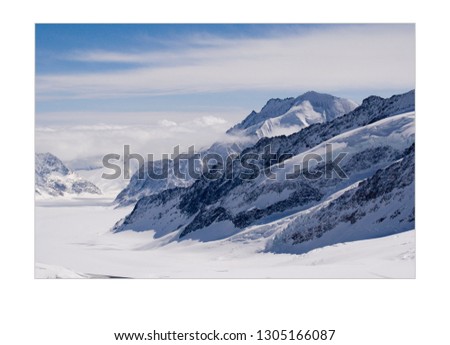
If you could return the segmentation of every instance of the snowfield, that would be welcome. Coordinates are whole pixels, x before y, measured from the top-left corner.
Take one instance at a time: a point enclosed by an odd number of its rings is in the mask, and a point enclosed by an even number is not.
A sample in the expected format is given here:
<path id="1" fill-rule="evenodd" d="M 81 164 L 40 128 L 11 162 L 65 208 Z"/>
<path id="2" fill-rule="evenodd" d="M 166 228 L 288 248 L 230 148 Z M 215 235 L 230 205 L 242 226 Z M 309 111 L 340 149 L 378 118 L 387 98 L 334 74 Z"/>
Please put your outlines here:
<path id="1" fill-rule="evenodd" d="M 111 205 L 112 199 L 56 199 L 52 200 L 37 200 L 35 218 L 35 278 L 113 278 L 117 277 L 138 278 L 415 278 L 415 231 L 408 231 L 395 235 L 367 240 L 336 244 L 298 255 L 268 253 L 263 250 L 278 228 L 277 222 L 251 227 L 228 239 L 206 242 L 193 240 L 173 241 L 173 233 L 154 240 L 154 231 L 141 232 L 127 231 L 112 233 L 111 228 L 115 221 L 130 212 L 131 207 L 115 208 Z"/>

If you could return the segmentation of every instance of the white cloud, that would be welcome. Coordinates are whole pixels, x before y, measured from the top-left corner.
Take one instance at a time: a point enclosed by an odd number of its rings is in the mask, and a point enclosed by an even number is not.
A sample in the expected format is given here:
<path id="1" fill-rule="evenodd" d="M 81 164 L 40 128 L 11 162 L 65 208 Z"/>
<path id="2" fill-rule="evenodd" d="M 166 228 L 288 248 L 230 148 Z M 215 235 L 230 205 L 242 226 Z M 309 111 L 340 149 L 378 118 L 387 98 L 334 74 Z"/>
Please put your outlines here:
<path id="1" fill-rule="evenodd" d="M 211 116 L 201 116 L 203 117 L 199 118 L 193 120 L 194 124 L 195 124 L 201 127 L 209 127 L 226 124 L 228 122 L 224 119 L 219 117 Z"/>
<path id="2" fill-rule="evenodd" d="M 364 26 L 353 25 L 316 30 L 306 33 L 294 33 L 259 39 L 227 39 L 210 37 L 196 38 L 173 51 L 133 53 L 94 51 L 88 52 L 77 52 L 72 58 L 76 60 L 102 62 L 115 62 L 136 64 L 133 68 L 99 73 L 38 75 L 36 81 L 37 99 L 72 98 L 103 98 L 169 94 L 196 93 L 244 90 L 274 90 L 278 89 L 307 90 L 355 90 L 363 88 L 378 89 L 412 88 L 415 82 L 415 34 L 413 25 L 396 25 Z"/>
<path id="3" fill-rule="evenodd" d="M 177 126 L 177 123 L 174 121 L 172 121 L 164 119 L 162 120 L 160 120 L 159 123 L 162 127 L 172 127 Z"/>
<path id="4" fill-rule="evenodd" d="M 98 126 L 103 127 L 107 124 L 113 128 L 118 126 L 143 125 L 155 124 L 167 127 L 171 127 L 183 123 L 187 123 L 189 119 L 196 121 L 203 125 L 206 119 L 215 124 L 223 124 L 227 122 L 230 124 L 241 121 L 251 110 L 247 109 L 229 106 L 231 107 L 224 109 L 217 107 L 212 110 L 192 111 L 138 111 L 134 112 L 124 111 L 68 111 L 40 112 L 36 118 L 37 126 L 42 129 L 46 127 L 50 130 L 52 126 L 72 126 L 82 125 L 91 128 Z"/>
<path id="5" fill-rule="evenodd" d="M 124 145 L 130 145 L 132 152 L 139 153 L 145 156 L 150 153 L 154 154 L 155 158 L 161 157 L 161 153 L 172 153 L 175 146 L 180 145 L 181 150 L 186 150 L 190 145 L 195 145 L 196 150 L 207 147 L 215 140 L 219 140 L 223 137 L 225 132 L 233 124 L 220 117 L 206 115 L 195 117 L 191 120 L 181 120 L 183 114 L 179 114 L 179 123 L 164 119 L 147 124 L 118 125 L 114 124 L 100 124 L 45 126 L 38 126 L 35 133 L 36 143 L 36 152 L 51 152 L 65 161 L 82 160 L 88 165 L 100 165 L 102 155 L 110 153 L 117 153 L 122 154 Z"/>

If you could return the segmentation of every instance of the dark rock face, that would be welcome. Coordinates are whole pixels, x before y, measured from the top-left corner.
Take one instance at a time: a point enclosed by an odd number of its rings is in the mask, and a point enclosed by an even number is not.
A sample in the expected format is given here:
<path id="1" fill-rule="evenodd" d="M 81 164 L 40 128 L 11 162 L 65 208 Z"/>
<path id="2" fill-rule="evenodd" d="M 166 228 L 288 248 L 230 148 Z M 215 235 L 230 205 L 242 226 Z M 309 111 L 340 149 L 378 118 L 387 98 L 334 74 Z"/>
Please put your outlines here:
<path id="1" fill-rule="evenodd" d="M 297 190 L 290 194 L 288 198 L 284 200 L 276 202 L 263 209 L 256 208 L 249 211 L 239 213 L 232 220 L 236 227 L 243 228 L 252 224 L 257 220 L 275 213 L 284 211 L 295 207 L 304 206 L 322 200 L 323 194 L 319 190 L 303 183 L 302 186 Z"/>
<path id="2" fill-rule="evenodd" d="M 414 185 L 415 163 L 414 144 L 404 151 L 400 159 L 383 169 L 379 169 L 373 176 L 359 183 L 357 187 L 346 192 L 332 202 L 316 211 L 301 217 L 294 222 L 283 232 L 277 236 L 273 243 L 269 246 L 268 250 L 277 252 L 292 251 L 290 247 L 298 245 L 298 252 L 304 252 L 304 248 L 312 249 L 312 241 L 320 238 L 343 224 L 355 225 L 355 232 L 352 236 L 358 238 L 358 231 L 367 231 L 368 228 L 374 231 L 374 237 L 378 228 L 383 235 L 385 228 L 390 228 L 394 231 L 403 231 L 415 228 L 414 219 Z M 333 244 L 332 240 L 326 244 Z"/>
<path id="3" fill-rule="evenodd" d="M 101 192 L 99 188 L 92 183 L 88 181 L 84 180 L 78 180 L 80 181 L 75 181 L 72 185 L 72 192 L 78 194 L 82 193 L 101 194 Z"/>
<path id="4" fill-rule="evenodd" d="M 188 224 L 180 234 L 180 238 L 181 238 L 188 234 L 192 232 L 206 227 L 210 225 L 215 222 L 224 221 L 230 219 L 230 216 L 226 209 L 222 207 L 211 209 L 203 209 L 198 212 L 197 216 L 193 219 L 191 223 Z"/>

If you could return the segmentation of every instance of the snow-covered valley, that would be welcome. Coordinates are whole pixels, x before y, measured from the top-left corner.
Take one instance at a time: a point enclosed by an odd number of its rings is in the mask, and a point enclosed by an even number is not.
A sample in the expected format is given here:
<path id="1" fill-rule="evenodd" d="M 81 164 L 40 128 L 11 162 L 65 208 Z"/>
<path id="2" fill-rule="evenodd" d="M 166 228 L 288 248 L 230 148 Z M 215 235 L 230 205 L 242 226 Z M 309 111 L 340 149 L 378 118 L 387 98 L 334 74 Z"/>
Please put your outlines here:
<path id="1" fill-rule="evenodd" d="M 106 277 L 151 278 L 385 278 L 415 278 L 415 231 L 409 231 L 399 234 L 375 239 L 343 243 L 314 250 L 302 255 L 278 254 L 263 252 L 267 242 L 271 237 L 270 227 L 277 227 L 276 221 L 271 225 L 249 227 L 237 236 L 217 241 L 203 242 L 193 240 L 171 241 L 172 234 L 154 240 L 154 231 L 139 232 L 127 231 L 119 233 L 111 233 L 111 225 L 119 218 L 130 212 L 130 207 L 116 209 L 110 205 L 112 200 L 103 198 L 93 199 L 69 199 L 37 200 L 35 215 L 36 223 L 35 246 L 35 277 L 40 278 L 101 278 Z M 252 239 L 250 235 L 260 232 L 257 240 Z"/>

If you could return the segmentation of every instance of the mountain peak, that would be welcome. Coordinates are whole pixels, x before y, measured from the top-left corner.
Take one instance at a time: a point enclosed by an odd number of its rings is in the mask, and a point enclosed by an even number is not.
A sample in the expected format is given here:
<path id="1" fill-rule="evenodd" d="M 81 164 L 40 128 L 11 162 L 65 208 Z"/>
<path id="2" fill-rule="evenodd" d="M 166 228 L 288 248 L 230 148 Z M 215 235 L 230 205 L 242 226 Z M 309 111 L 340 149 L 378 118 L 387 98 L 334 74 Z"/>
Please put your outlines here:
<path id="1" fill-rule="evenodd" d="M 294 100 L 293 96 L 288 98 L 283 99 L 279 98 L 272 98 L 268 100 L 261 110 L 260 114 L 263 113 L 273 110 L 277 109 L 281 106 L 286 105 L 284 104 L 289 104 Z"/>
<path id="2" fill-rule="evenodd" d="M 336 97 L 326 93 L 322 93 L 312 90 L 306 92 L 300 96 L 299 95 L 299 99 L 301 97 L 327 97 L 338 98 Z"/>
<path id="3" fill-rule="evenodd" d="M 383 99 L 383 98 L 379 96 L 372 95 L 362 100 L 362 106 L 368 105 L 373 103 L 375 102 L 382 101 Z"/>
<path id="4" fill-rule="evenodd" d="M 314 91 L 309 91 L 295 98 L 291 97 L 283 99 L 277 98 L 269 99 L 259 113 L 252 111 L 244 120 L 227 131 L 228 134 L 242 134 L 246 136 L 269 137 L 274 136 L 291 134 L 314 123 L 326 122 L 350 112 L 358 106 L 355 102 L 345 99 Z"/>
<path id="5" fill-rule="evenodd" d="M 296 102 L 300 102 L 306 100 L 312 102 L 331 102 L 340 98 L 329 94 L 316 92 L 317 91 L 309 91 L 301 95 L 296 98 Z"/>
<path id="6" fill-rule="evenodd" d="M 415 90 L 411 90 L 403 94 L 394 95 L 388 98 L 384 98 L 377 96 L 370 96 L 364 99 L 360 107 L 368 108 L 377 107 L 377 105 L 384 102 L 386 107 L 390 107 L 391 114 L 396 114 L 401 113 L 407 111 L 413 111 L 415 108 Z"/>
<path id="7" fill-rule="evenodd" d="M 44 153 L 35 153 L 35 159 L 36 163 L 35 165 L 36 173 L 43 175 L 48 175 L 53 172 L 60 173 L 62 175 L 66 175 L 70 173 L 69 169 L 65 166 L 61 160 L 54 155 L 48 152 Z"/>

